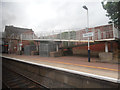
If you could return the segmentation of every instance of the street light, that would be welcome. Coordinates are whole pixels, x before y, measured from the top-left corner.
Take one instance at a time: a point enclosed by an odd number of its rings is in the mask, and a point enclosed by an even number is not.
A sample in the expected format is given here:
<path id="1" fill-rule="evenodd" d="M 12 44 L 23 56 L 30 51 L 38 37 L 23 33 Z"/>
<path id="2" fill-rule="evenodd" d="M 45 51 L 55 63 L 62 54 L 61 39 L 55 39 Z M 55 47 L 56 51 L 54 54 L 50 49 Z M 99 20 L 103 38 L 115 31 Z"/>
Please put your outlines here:
<path id="1" fill-rule="evenodd" d="M 87 10 L 87 31 L 88 33 L 89 25 L 89 21 L 88 12 L 88 8 L 85 6 L 82 7 L 86 10 Z M 89 39 L 89 35 L 88 37 L 88 62 L 90 62 L 90 48 Z"/>

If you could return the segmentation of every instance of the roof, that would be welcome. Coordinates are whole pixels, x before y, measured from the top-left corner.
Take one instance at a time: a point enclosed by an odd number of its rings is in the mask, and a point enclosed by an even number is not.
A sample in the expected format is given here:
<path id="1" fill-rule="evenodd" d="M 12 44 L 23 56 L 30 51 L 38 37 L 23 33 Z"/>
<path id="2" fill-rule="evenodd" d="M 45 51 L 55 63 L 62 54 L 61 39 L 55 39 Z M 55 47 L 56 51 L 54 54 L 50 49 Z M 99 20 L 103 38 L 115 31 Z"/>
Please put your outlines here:
<path id="1" fill-rule="evenodd" d="M 93 27 L 90 27 L 89 30 L 94 29 L 106 27 L 112 27 L 112 24 L 108 24 L 106 25 L 97 26 Z M 84 29 L 78 30 L 75 32 L 85 31 L 86 32 L 85 28 L 86 29 L 85 27 Z"/>
<path id="2" fill-rule="evenodd" d="M 32 31 L 32 29 L 22 28 L 11 26 L 5 26 L 5 31 L 9 31 L 7 30 L 12 31 L 16 32 L 16 31 L 21 33 L 24 32 L 28 31 Z"/>
<path id="3" fill-rule="evenodd" d="M 62 42 L 62 41 L 65 42 L 88 42 L 88 40 L 70 40 L 60 39 L 62 40 L 58 39 L 33 39 L 31 40 L 38 41 L 51 41 Z M 94 40 L 90 40 L 89 42 L 94 42 Z"/>
<path id="4" fill-rule="evenodd" d="M 33 30 L 32 29 L 22 28 L 11 26 L 5 26 L 5 33 L 7 37 L 11 37 L 12 34 L 16 35 L 16 36 L 21 34 L 22 33 L 29 32 L 27 31 L 33 32 Z"/>

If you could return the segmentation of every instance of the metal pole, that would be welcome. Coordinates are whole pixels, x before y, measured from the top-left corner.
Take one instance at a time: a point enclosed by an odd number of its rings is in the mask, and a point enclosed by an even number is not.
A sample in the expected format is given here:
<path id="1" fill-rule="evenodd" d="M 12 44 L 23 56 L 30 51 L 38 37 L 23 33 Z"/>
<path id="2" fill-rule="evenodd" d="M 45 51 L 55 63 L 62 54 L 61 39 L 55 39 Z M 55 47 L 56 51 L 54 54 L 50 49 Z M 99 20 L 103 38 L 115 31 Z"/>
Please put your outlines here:
<path id="1" fill-rule="evenodd" d="M 53 41 L 54 39 L 54 29 L 53 32 L 52 36 L 53 34 Z"/>
<path id="2" fill-rule="evenodd" d="M 85 6 L 82 7 L 86 10 L 87 10 L 87 28 L 89 32 L 89 21 L 88 8 Z M 88 62 L 90 62 L 90 48 L 89 39 L 89 35 L 88 37 Z"/>
<path id="3" fill-rule="evenodd" d="M 68 31 L 68 40 L 69 38 L 68 44 L 68 48 L 70 45 L 70 28 Z"/>
<path id="4" fill-rule="evenodd" d="M 90 46 L 89 39 L 89 35 L 88 37 L 88 62 L 90 62 Z M 87 10 L 87 26 L 89 32 L 89 20 L 88 9 Z"/>
<path id="5" fill-rule="evenodd" d="M 33 34 L 33 40 L 34 38 L 34 32 Z"/>
<path id="6" fill-rule="evenodd" d="M 105 42 L 105 52 L 108 52 L 108 42 Z"/>
<path id="7" fill-rule="evenodd" d="M 56 44 L 56 52 L 58 52 L 58 48 L 59 48 L 58 44 Z"/>
<path id="8" fill-rule="evenodd" d="M 60 41 L 61 39 L 61 34 L 62 34 L 60 29 Z"/>
<path id="9" fill-rule="evenodd" d="M 20 49 L 20 56 L 22 53 L 22 35 L 21 33 L 21 38 Z"/>

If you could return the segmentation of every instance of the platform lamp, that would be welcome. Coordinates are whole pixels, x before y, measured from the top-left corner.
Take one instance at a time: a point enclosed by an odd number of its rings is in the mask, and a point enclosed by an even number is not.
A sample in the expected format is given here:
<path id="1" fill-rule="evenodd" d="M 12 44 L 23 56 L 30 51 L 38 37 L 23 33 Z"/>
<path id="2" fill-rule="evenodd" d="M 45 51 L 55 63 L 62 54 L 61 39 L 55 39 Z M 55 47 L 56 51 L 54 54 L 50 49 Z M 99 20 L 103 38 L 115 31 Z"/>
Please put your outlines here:
<path id="1" fill-rule="evenodd" d="M 86 10 L 87 10 L 87 31 L 88 33 L 89 25 L 89 19 L 88 12 L 88 8 L 85 6 L 82 7 Z M 88 62 L 90 62 L 90 48 L 89 39 L 89 35 L 88 37 Z"/>

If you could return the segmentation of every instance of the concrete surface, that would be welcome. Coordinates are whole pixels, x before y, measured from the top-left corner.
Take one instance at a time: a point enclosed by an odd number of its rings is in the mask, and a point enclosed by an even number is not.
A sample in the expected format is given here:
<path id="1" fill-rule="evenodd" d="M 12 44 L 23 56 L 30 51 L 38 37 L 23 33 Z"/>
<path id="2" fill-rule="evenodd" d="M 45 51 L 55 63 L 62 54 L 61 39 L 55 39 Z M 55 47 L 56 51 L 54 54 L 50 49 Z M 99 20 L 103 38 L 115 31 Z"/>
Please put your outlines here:
<path id="1" fill-rule="evenodd" d="M 69 56 L 65 57 L 55 57 L 57 58 L 51 57 L 47 57 L 33 56 L 17 55 L 6 55 L 8 54 L 2 56 L 7 56 L 9 57 L 21 59 L 27 61 L 31 61 L 31 62 L 43 64 L 52 66 L 59 67 L 72 70 L 84 72 L 93 74 L 98 75 L 105 76 L 113 78 L 118 78 L 118 64 L 113 64 L 103 63 L 95 62 L 95 59 L 97 58 L 93 58 L 92 57 L 91 62 L 87 62 L 87 58 L 83 57 L 69 57 L 71 56 L 67 57 Z"/>
<path id="2" fill-rule="evenodd" d="M 19 59 L 13 58 L 15 59 L 11 58 L 3 58 L 3 71 L 5 67 L 6 68 L 7 68 L 21 74 L 22 75 L 24 75 L 31 79 L 36 81 L 45 86 L 49 88 L 118 88 L 118 83 L 113 83 L 115 82 L 108 81 L 101 79 L 96 78 L 94 77 L 86 76 L 79 74 L 72 73 L 67 71 L 59 70 L 54 68 L 50 68 L 43 66 L 31 63 L 27 62 L 29 61 L 24 61 Z"/>
<path id="3" fill-rule="evenodd" d="M 100 60 L 106 62 L 104 61 L 109 62 L 113 60 L 113 53 L 107 53 L 109 52 L 105 53 L 107 52 L 103 52 L 99 53 L 99 56 Z"/>

